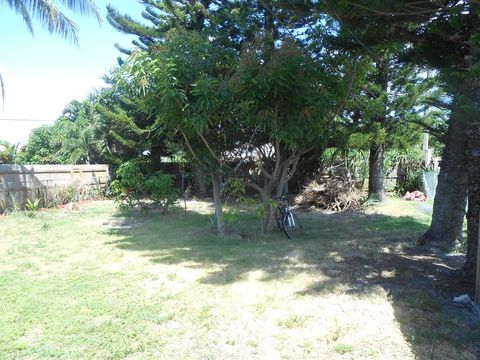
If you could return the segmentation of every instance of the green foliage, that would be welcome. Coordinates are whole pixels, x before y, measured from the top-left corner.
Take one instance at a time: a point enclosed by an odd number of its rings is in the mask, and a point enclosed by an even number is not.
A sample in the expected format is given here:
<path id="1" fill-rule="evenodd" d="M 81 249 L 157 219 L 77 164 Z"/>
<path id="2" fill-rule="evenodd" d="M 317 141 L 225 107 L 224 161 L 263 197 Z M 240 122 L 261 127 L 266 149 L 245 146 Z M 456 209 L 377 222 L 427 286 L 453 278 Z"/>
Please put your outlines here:
<path id="1" fill-rule="evenodd" d="M 6 209 L 10 211 L 9 212 L 13 213 L 21 211 L 20 207 L 15 197 L 12 193 L 9 193 L 9 195 L 11 202 L 12 205 L 11 205 L 10 209 Z"/>
<path id="2" fill-rule="evenodd" d="M 394 188 L 394 192 L 399 196 L 403 196 L 406 192 L 410 192 L 423 189 L 423 182 L 424 160 L 422 151 L 418 146 L 405 150 L 395 150 L 395 149 L 387 151 L 385 155 L 385 166 L 388 174 L 396 168 L 397 170 L 397 183 Z"/>
<path id="3" fill-rule="evenodd" d="M 295 1 L 294 5 L 284 1 L 270 1 L 266 2 L 253 0 L 231 1 L 201 0 L 203 1 L 181 0 L 174 1 L 168 0 L 159 0 L 157 1 L 141 1 L 145 8 L 141 15 L 141 21 L 134 19 L 131 14 L 122 15 L 111 5 L 107 6 L 108 13 L 107 19 L 112 26 L 122 32 L 136 37 L 132 42 L 135 48 L 150 50 L 165 41 L 171 29 L 201 33 L 210 37 L 212 43 L 218 47 L 233 49 L 237 52 L 241 52 L 243 44 L 252 42 L 263 36 L 269 43 L 282 39 L 290 34 L 293 29 L 298 28 L 300 35 L 307 23 L 312 22 L 310 11 L 312 7 L 311 1 Z M 117 46 L 120 52 L 129 55 L 133 52 L 130 49 Z"/>
<path id="4" fill-rule="evenodd" d="M 158 206 L 165 211 L 167 211 L 169 207 L 173 206 L 176 202 L 178 195 L 178 190 L 173 187 L 174 176 L 169 174 L 157 173 L 153 175 L 148 177 L 144 183 L 144 189 L 146 194 L 152 201 L 154 205 Z"/>
<path id="5" fill-rule="evenodd" d="M 110 186 L 110 193 L 114 196 L 115 200 L 128 207 L 133 207 L 138 205 L 143 195 L 144 176 L 141 171 L 139 160 L 131 160 L 133 161 L 128 161 L 119 166 L 117 170 L 117 179 L 112 182 Z"/>
<path id="6" fill-rule="evenodd" d="M 61 11 L 58 6 L 60 4 L 74 12 L 87 16 L 96 18 L 99 23 L 101 22 L 101 15 L 94 1 L 89 0 L 51 1 L 21 0 L 7 0 L 6 3 L 22 17 L 29 30 L 33 35 L 33 30 L 32 19 L 37 20 L 48 32 L 69 40 L 78 45 L 78 31 L 77 27 L 73 21 L 67 17 L 65 13 Z"/>
<path id="7" fill-rule="evenodd" d="M 151 52 L 139 51 L 132 54 L 114 75 L 114 81 L 118 89 L 139 98 L 144 109 L 156 115 L 155 122 L 145 129 L 149 131 L 160 128 L 169 133 L 175 133 L 181 136 L 184 146 L 188 148 L 193 157 L 204 166 L 210 166 L 210 170 L 217 168 L 220 155 L 239 137 L 233 135 L 238 126 L 233 120 L 230 109 L 234 103 L 228 88 L 228 79 L 235 62 L 234 53 L 223 49 L 215 48 L 204 35 L 193 32 L 172 30 L 166 34 L 165 42 L 155 47 Z"/>
<path id="8" fill-rule="evenodd" d="M 36 198 L 33 202 L 31 199 L 27 199 L 25 206 L 25 209 L 30 212 L 34 212 L 38 210 L 40 201 L 41 200 L 40 198 Z"/>
<path id="9" fill-rule="evenodd" d="M 18 159 L 19 149 L 19 144 L 12 144 L 7 141 L 0 140 L 0 164 L 13 164 L 17 163 Z"/>
<path id="10" fill-rule="evenodd" d="M 225 187 L 224 192 L 224 193 L 227 198 L 237 198 L 237 199 L 245 195 L 245 190 L 246 192 L 245 186 L 242 180 L 236 177 L 232 177 Z"/>
<path id="11" fill-rule="evenodd" d="M 367 150 L 358 149 L 354 147 L 355 148 L 329 148 L 324 151 L 321 157 L 320 161 L 324 173 L 331 175 L 340 177 L 346 180 L 352 180 L 358 182 L 363 182 L 368 176 L 368 157 L 369 155 Z"/>
<path id="12" fill-rule="evenodd" d="M 158 172 L 147 177 L 144 174 L 142 170 L 143 166 L 140 160 L 132 160 L 124 163 L 117 169 L 117 178 L 112 183 L 110 187 L 110 192 L 117 202 L 126 207 L 131 207 L 140 206 L 145 209 L 152 205 L 161 209 L 165 212 L 177 202 L 178 190 L 173 187 L 173 175 L 165 174 Z M 148 199 L 150 203 L 145 202 Z"/>
<path id="13" fill-rule="evenodd" d="M 382 65 L 373 66 L 364 74 L 364 78 L 357 80 L 362 84 L 352 101 L 347 106 L 348 112 L 345 112 L 339 130 L 342 135 L 338 137 L 339 145 L 351 148 L 366 149 L 384 144 L 387 148 L 406 149 L 420 141 L 423 126 L 433 127 L 445 122 L 445 114 L 431 105 L 446 95 L 440 86 L 438 77 L 432 75 L 426 76 L 424 68 L 409 66 L 399 63 L 398 50 L 387 54 Z"/>
<path id="14" fill-rule="evenodd" d="M 423 171 L 416 171 L 414 172 L 408 172 L 404 177 L 399 183 L 394 186 L 394 191 L 398 196 L 402 196 L 409 192 L 423 189 Z"/>
<path id="15" fill-rule="evenodd" d="M 21 163 L 40 164 L 74 164 L 97 163 L 101 162 L 102 158 L 102 151 L 100 142 L 96 134 L 96 126 L 97 116 L 94 110 L 94 99 L 88 99 L 82 102 L 73 101 L 65 108 L 63 114 L 53 125 L 49 126 L 45 125 L 33 130 L 26 145 L 22 149 L 20 156 Z"/>
<path id="16" fill-rule="evenodd" d="M 127 160 L 134 158 L 162 142 L 158 137 L 158 133 L 148 133 L 141 128 L 154 121 L 142 111 L 134 97 L 128 98 L 110 89 L 103 89 L 102 91 L 92 94 L 84 102 L 73 101 L 66 106 L 61 117 L 51 126 L 43 126 L 33 130 L 26 145 L 22 148 L 18 161 L 22 163 L 47 164 L 80 164 L 103 163 L 118 165 Z"/>
<path id="17" fill-rule="evenodd" d="M 354 347 L 352 345 L 340 343 L 336 343 L 333 347 L 333 350 L 338 353 L 343 355 L 354 351 Z"/>
<path id="18" fill-rule="evenodd" d="M 264 135 L 272 142 L 279 141 L 289 147 L 306 147 L 313 143 L 320 144 L 325 140 L 329 130 L 329 123 L 333 118 L 336 107 L 341 99 L 342 83 L 337 77 L 327 73 L 314 60 L 309 53 L 302 49 L 291 39 L 286 39 L 279 49 L 275 49 L 272 53 L 271 58 L 266 61 L 258 55 L 263 50 L 253 45 L 244 48 L 239 67 L 234 80 L 234 90 L 237 97 L 237 111 L 250 127 L 258 126 Z"/>
<path id="19" fill-rule="evenodd" d="M 265 203 L 258 197 L 246 197 L 244 198 L 240 198 L 238 202 L 242 206 L 248 207 L 249 208 L 253 208 L 256 218 L 263 219 L 267 216 L 268 212 L 268 208 L 269 205 L 270 210 L 276 208 L 279 202 L 273 199 L 269 199 L 268 201 L 268 207 Z"/>
<path id="20" fill-rule="evenodd" d="M 233 206 L 231 207 L 226 207 L 223 212 L 223 219 L 225 223 L 231 226 L 237 225 L 241 220 L 242 213 L 238 207 Z"/>

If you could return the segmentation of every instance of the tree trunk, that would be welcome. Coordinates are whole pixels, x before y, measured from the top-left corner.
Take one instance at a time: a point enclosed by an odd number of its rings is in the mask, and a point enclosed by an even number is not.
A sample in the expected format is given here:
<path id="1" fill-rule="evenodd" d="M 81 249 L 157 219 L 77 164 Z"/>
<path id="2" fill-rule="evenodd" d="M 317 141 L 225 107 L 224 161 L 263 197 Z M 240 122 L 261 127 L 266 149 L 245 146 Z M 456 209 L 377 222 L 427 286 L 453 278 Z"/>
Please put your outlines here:
<path id="1" fill-rule="evenodd" d="M 261 194 L 263 205 L 265 209 L 265 214 L 261 222 L 262 228 L 262 235 L 266 235 L 272 231 L 276 224 L 276 207 L 271 205 L 273 204 L 271 200 L 272 196 L 278 197 L 282 195 L 288 193 L 288 176 L 286 171 L 282 171 L 279 179 L 275 179 L 275 183 L 277 184 L 274 188 L 272 192 L 266 193 Z"/>
<path id="2" fill-rule="evenodd" d="M 151 167 L 150 171 L 154 172 L 158 171 L 162 169 L 162 166 L 161 157 L 164 152 L 164 150 L 162 146 L 157 144 L 152 144 L 152 145 L 150 149 L 150 167 Z"/>
<path id="3" fill-rule="evenodd" d="M 263 199 L 263 204 L 265 212 L 264 216 L 261 220 L 261 232 L 262 236 L 267 234 L 273 230 L 273 227 L 276 222 L 275 219 L 275 208 L 271 206 L 270 196 L 268 196 Z"/>
<path id="4" fill-rule="evenodd" d="M 462 230 L 466 206 L 468 172 L 466 151 L 467 145 L 465 130 L 466 122 L 462 115 L 461 106 L 453 108 L 449 123 L 445 146 L 443 152 L 435 195 L 431 225 L 429 229 L 419 240 L 420 245 L 430 242 L 434 242 L 446 248 L 452 248 L 457 240 L 461 240 L 462 236 Z"/>
<path id="5" fill-rule="evenodd" d="M 221 175 L 217 173 L 213 173 L 212 176 L 213 191 L 214 201 L 215 214 L 217 225 L 217 230 L 220 235 L 225 235 L 225 225 L 223 217 L 222 199 L 221 192 Z"/>
<path id="6" fill-rule="evenodd" d="M 195 180 L 195 187 L 198 192 L 198 196 L 202 198 L 206 197 L 207 195 L 207 178 L 204 170 L 200 168 L 197 168 L 195 172 L 195 177 L 194 182 Z"/>
<path id="7" fill-rule="evenodd" d="M 476 118 L 471 118 L 469 127 L 466 133 L 468 144 L 467 148 L 468 168 L 468 201 L 467 224 L 467 246 L 466 261 L 464 269 L 465 280 L 469 284 L 473 285 L 475 281 L 477 262 L 477 253 L 479 230 L 480 200 L 480 121 Z M 480 100 L 472 102 L 476 109 L 480 109 Z M 477 91 L 478 95 L 476 98 L 480 99 L 480 84 Z"/>
<path id="8" fill-rule="evenodd" d="M 385 194 L 385 183 L 384 154 L 384 145 L 383 144 L 376 146 L 371 146 L 370 150 L 369 159 L 369 180 L 368 195 L 373 198 L 379 201 L 384 201 L 386 197 Z"/>

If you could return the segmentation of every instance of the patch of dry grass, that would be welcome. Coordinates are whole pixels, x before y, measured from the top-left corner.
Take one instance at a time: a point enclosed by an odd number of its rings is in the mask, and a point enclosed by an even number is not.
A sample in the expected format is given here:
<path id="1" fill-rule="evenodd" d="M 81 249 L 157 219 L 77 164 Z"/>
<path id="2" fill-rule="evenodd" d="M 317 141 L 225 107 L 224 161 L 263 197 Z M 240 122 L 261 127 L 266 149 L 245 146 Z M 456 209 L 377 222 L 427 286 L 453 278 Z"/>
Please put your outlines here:
<path id="1" fill-rule="evenodd" d="M 393 281 L 401 289 L 408 288 L 408 279 L 399 278 L 401 271 L 388 266 L 410 240 L 425 229 L 426 217 L 408 205 L 395 201 L 377 209 L 370 215 L 338 215 L 302 214 L 307 232 L 303 238 L 291 241 L 278 232 L 265 238 L 242 239 L 233 235 L 222 240 L 209 230 L 208 203 L 189 203 L 190 213 L 184 218 L 182 210 L 166 216 L 154 213 L 118 212 L 110 201 L 95 203 L 76 213 L 49 211 L 30 218 L 21 214 L 0 218 L 0 287 L 0 302 L 9 312 L 0 312 L 0 359 L 85 358 L 146 359 L 156 358 L 171 359 L 428 359 L 433 346 L 436 359 L 448 359 L 455 353 L 455 359 L 475 359 L 471 343 L 458 345 L 450 335 L 452 329 L 463 325 L 445 319 L 437 302 L 418 292 L 397 296 L 386 290 L 383 280 Z M 428 335 L 437 328 L 435 319 L 443 319 L 444 334 Z M 401 218 L 392 211 L 401 208 Z M 244 221 L 256 224 L 248 215 Z"/>

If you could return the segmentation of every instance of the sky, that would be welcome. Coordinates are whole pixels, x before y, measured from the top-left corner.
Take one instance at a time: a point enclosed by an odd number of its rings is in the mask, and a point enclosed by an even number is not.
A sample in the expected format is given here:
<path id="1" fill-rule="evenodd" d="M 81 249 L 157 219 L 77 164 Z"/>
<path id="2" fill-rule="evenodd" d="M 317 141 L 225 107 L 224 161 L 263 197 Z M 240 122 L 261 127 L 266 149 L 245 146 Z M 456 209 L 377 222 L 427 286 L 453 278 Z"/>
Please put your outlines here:
<path id="1" fill-rule="evenodd" d="M 63 11 L 77 24 L 79 32 L 79 47 L 62 38 L 50 34 L 33 18 L 34 36 L 30 33 L 22 18 L 7 5 L 5 1 L 0 1 L 0 70 L 5 86 L 5 102 L 3 108 L 0 102 L 0 139 L 15 143 L 25 144 L 32 129 L 47 124 L 52 124 L 71 100 L 83 100 L 91 91 L 104 85 L 101 77 L 117 64 L 116 60 L 121 54 L 114 46 L 115 42 L 125 47 L 129 47 L 133 37 L 115 30 L 106 20 L 106 4 L 112 4 L 123 13 L 127 13 L 137 19 L 141 19 L 142 6 L 135 0 L 96 0 L 97 5 L 101 12 L 103 19 L 101 26 L 95 19 L 83 17 L 67 10 Z M 36 120 L 34 121 L 18 121 L 23 120 Z"/>

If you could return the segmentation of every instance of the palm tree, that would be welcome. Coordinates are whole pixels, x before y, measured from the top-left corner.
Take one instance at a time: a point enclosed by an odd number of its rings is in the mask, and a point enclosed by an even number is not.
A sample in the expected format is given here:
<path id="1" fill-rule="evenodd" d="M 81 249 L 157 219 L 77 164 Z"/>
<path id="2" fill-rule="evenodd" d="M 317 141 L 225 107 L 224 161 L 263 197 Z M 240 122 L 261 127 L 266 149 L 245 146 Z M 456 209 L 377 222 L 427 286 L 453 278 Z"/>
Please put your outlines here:
<path id="1" fill-rule="evenodd" d="M 4 107 L 5 101 L 5 94 L 3 78 L 2 77 L 0 72 L 0 92 L 1 94 L 3 107 Z"/>
<path id="2" fill-rule="evenodd" d="M 60 0 L 56 1 L 48 0 L 0 0 L 0 3 L 6 1 L 10 7 L 22 16 L 29 30 L 33 34 L 32 18 L 38 20 L 44 28 L 45 28 L 51 33 L 71 41 L 78 46 L 78 30 L 74 22 L 58 9 L 57 3 L 67 7 L 71 10 L 86 16 L 92 16 L 101 22 L 101 18 L 100 13 L 95 3 L 95 0 Z"/>
<path id="3" fill-rule="evenodd" d="M 12 144 L 7 141 L 1 140 L 0 141 L 0 164 L 14 164 L 16 163 L 19 151 L 19 144 Z"/>
<path id="4" fill-rule="evenodd" d="M 59 36 L 72 42 L 78 46 L 78 30 L 74 22 L 59 10 L 54 0 L 0 0 L 0 4 L 6 1 L 10 7 L 22 16 L 29 30 L 33 34 L 32 18 L 38 20 L 44 28 L 45 28 L 51 33 Z M 94 0 L 58 0 L 57 2 L 73 11 L 86 16 L 92 16 L 100 23 L 102 19 L 99 11 Z M 5 103 L 5 93 L 3 80 L 0 73 L 0 91 L 3 107 Z"/>

